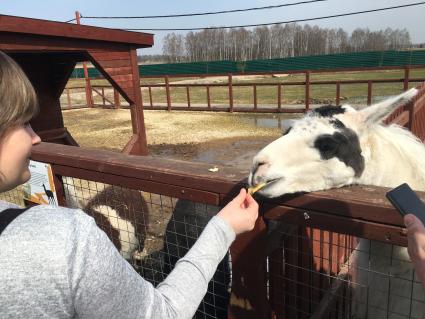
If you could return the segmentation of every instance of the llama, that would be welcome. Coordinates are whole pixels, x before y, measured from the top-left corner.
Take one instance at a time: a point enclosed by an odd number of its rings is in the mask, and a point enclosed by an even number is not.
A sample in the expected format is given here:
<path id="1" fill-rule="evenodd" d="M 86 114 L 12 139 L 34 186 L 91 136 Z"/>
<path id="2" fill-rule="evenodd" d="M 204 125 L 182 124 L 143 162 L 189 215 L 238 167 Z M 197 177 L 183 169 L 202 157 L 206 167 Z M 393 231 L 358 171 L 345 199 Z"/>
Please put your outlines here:
<path id="1" fill-rule="evenodd" d="M 83 209 L 87 214 L 93 217 L 97 224 L 108 236 L 124 258 L 130 262 L 140 259 L 144 254 L 143 250 L 148 222 L 148 208 L 145 199 L 140 191 L 128 189 L 123 189 L 119 187 L 106 186 L 101 191 L 97 192 L 97 188 L 102 186 L 95 183 L 89 187 L 89 185 L 81 187 L 83 182 L 74 179 L 70 177 L 63 177 L 65 195 L 68 207 L 79 208 Z"/>
<path id="2" fill-rule="evenodd" d="M 292 193 L 323 190 L 355 184 L 373 185 L 387 187 L 394 187 L 406 181 L 415 190 L 425 190 L 425 167 L 422 162 L 425 157 L 425 147 L 416 137 L 407 130 L 397 125 L 382 126 L 380 122 L 401 105 L 412 99 L 419 92 L 414 88 L 397 96 L 357 111 L 349 105 L 320 107 L 310 112 L 301 119 L 292 121 L 283 136 L 266 146 L 255 156 L 248 180 L 250 185 L 267 184 L 258 193 L 263 196 L 271 198 Z M 390 245 L 361 239 L 354 254 L 350 258 L 350 264 L 354 263 L 360 268 L 356 272 L 356 281 L 361 285 L 371 285 L 371 290 L 367 292 L 367 306 L 364 299 L 366 293 L 358 287 L 353 287 L 353 318 L 387 318 L 387 312 L 392 319 L 397 315 L 418 316 L 424 304 L 412 305 L 403 304 L 403 299 L 394 296 L 409 296 L 413 290 L 412 283 L 397 281 L 398 277 L 412 279 L 410 264 L 404 263 L 392 265 L 381 256 L 371 261 L 367 259 L 370 247 L 377 247 L 381 250 L 389 249 Z M 390 288 L 382 288 L 378 272 L 391 272 L 393 283 Z M 399 260 L 409 260 L 406 248 L 395 247 L 392 256 Z M 366 273 L 361 267 L 371 268 L 377 272 Z"/>

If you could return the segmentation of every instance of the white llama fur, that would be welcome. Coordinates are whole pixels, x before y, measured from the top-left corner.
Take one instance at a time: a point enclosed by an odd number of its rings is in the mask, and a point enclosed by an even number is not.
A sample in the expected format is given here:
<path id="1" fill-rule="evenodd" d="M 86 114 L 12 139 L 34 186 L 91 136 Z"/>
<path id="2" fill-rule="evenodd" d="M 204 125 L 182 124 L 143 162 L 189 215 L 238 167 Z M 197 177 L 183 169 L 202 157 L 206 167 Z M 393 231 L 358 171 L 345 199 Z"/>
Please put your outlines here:
<path id="1" fill-rule="evenodd" d="M 121 218 L 116 210 L 109 206 L 100 203 L 97 205 L 92 205 L 90 214 L 98 214 L 104 216 L 108 221 L 112 228 L 118 231 L 120 244 L 121 247 L 119 249 L 120 253 L 125 259 L 129 261 L 133 259 L 141 259 L 141 256 L 146 254 L 137 250 L 141 244 L 135 234 L 136 232 L 131 220 Z M 85 209 L 90 201 L 98 195 L 97 191 L 93 191 L 77 186 L 74 178 L 63 176 L 65 199 L 66 197 L 67 207 Z M 98 189 L 96 185 L 91 185 L 94 190 Z"/>
<path id="2" fill-rule="evenodd" d="M 301 119 L 293 121 L 290 132 L 263 148 L 253 159 L 253 165 L 248 182 L 253 185 L 263 182 L 273 181 L 258 192 L 265 197 L 276 197 L 290 193 L 322 190 L 354 184 L 372 185 L 386 187 L 395 187 L 406 181 L 414 190 L 425 191 L 425 147 L 420 140 L 407 130 L 397 125 L 384 126 L 380 122 L 401 105 L 412 99 L 417 93 L 417 89 L 412 89 L 395 97 L 357 111 L 349 105 L 342 106 L 345 112 L 328 116 L 320 116 L 313 111 Z M 350 265 L 357 267 L 353 292 L 352 318 L 400 318 L 396 314 L 409 316 L 409 310 L 413 318 L 419 317 L 425 303 L 405 302 L 410 300 L 412 290 L 414 299 L 424 300 L 423 294 L 411 282 L 413 274 L 406 248 L 368 240 L 361 240 L 355 251 L 350 257 Z M 360 174 L 356 174 L 355 169 L 337 157 L 323 159 L 315 143 L 316 139 L 323 134 L 332 135 L 340 129 L 330 119 L 339 121 L 354 132 L 358 139 L 364 166 Z M 388 275 L 383 277 L 380 273 L 391 274 L 391 280 Z"/>

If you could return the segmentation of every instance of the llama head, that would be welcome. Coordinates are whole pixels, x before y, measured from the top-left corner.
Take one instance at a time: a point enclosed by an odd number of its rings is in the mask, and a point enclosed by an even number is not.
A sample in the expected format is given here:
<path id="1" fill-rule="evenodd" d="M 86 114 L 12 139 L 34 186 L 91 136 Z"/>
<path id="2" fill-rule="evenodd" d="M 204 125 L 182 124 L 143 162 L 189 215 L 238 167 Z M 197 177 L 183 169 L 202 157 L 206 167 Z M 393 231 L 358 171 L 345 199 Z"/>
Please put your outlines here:
<path id="1" fill-rule="evenodd" d="M 366 136 L 375 125 L 379 125 L 383 119 L 398 107 L 413 98 L 417 92 L 415 88 L 396 96 L 358 111 L 346 104 L 340 107 L 332 106 L 323 106 L 307 113 L 303 118 L 291 121 L 283 135 L 262 149 L 254 158 L 248 182 L 251 186 L 266 182 L 266 186 L 259 191 L 262 196 L 269 197 L 275 197 L 290 193 L 323 190 L 355 183 L 361 176 L 365 168 L 365 160 L 362 151 L 362 137 Z"/>

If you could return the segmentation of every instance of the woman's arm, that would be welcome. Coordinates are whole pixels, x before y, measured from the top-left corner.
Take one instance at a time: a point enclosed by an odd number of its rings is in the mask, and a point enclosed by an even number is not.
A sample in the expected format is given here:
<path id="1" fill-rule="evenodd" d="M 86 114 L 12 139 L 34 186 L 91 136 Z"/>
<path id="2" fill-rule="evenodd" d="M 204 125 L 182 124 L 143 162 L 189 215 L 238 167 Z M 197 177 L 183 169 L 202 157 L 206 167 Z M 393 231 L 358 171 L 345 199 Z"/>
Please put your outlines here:
<path id="1" fill-rule="evenodd" d="M 70 271 L 70 285 L 76 311 L 81 318 L 192 318 L 207 290 L 208 284 L 212 277 L 218 264 L 223 258 L 235 237 L 235 233 L 243 232 L 253 228 L 258 212 L 258 206 L 250 196 L 248 200 L 245 190 L 244 190 L 217 215 L 211 219 L 194 245 L 185 256 L 178 261 L 174 269 L 164 281 L 156 288 L 137 274 L 134 270 L 121 256 L 105 234 L 95 225 L 93 220 L 82 228 L 82 234 L 77 234 L 73 240 L 78 242 L 72 254 L 72 267 Z"/>

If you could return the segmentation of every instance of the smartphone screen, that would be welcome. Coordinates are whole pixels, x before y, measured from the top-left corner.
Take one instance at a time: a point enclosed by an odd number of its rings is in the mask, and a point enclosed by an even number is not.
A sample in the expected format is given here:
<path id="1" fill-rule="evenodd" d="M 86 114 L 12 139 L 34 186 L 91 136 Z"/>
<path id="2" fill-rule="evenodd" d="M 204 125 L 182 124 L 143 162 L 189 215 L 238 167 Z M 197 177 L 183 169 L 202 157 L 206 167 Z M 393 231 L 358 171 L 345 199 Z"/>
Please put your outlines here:
<path id="1" fill-rule="evenodd" d="M 402 216 L 409 214 L 415 215 L 425 226 L 425 205 L 422 201 L 417 195 L 410 187 L 408 184 L 404 183 L 395 188 L 388 192 L 387 192 L 386 196 L 396 209 L 400 212 Z"/>

